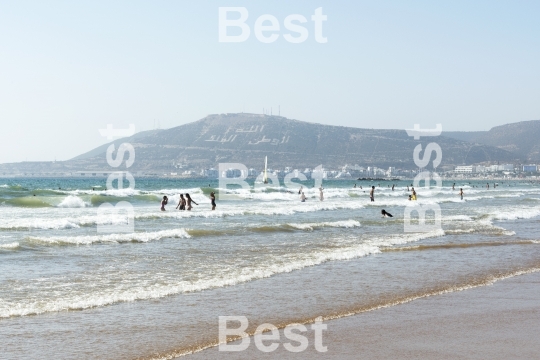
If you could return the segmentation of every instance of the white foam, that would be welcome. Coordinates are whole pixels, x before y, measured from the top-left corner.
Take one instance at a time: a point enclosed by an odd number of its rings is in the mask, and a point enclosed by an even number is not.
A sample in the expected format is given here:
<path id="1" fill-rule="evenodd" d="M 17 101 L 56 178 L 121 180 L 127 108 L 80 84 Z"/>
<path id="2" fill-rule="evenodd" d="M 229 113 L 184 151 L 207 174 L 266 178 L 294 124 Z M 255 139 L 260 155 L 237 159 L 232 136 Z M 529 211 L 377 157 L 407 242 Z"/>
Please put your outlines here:
<path id="1" fill-rule="evenodd" d="M 11 242 L 13 243 L 1 244 L 0 245 L 0 249 L 15 249 L 19 247 L 21 245 L 17 242 Z"/>
<path id="2" fill-rule="evenodd" d="M 80 226 L 77 222 L 70 219 L 50 219 L 38 218 L 34 219 L 30 218 L 16 218 L 14 219 L 0 219 L 0 229 L 4 230 L 37 229 L 42 229 L 46 230 L 51 229 L 62 229 L 79 228 Z"/>
<path id="3" fill-rule="evenodd" d="M 350 228 L 357 227 L 361 226 L 360 222 L 353 220 L 346 220 L 342 221 L 329 222 L 311 223 L 292 223 L 286 224 L 292 227 L 302 230 L 312 230 L 315 228 L 325 227 L 344 228 Z"/>
<path id="4" fill-rule="evenodd" d="M 229 272 L 218 272 L 215 277 L 190 281 L 183 280 L 173 283 L 152 282 L 149 286 L 146 278 L 143 285 L 135 285 L 129 288 L 116 288 L 79 294 L 69 293 L 63 294 L 61 298 L 36 301 L 32 299 L 26 299 L 27 303 L 20 303 L 12 304 L 0 301 L 0 318 L 4 317 L 23 316 L 48 312 L 82 309 L 104 306 L 120 302 L 160 298 L 176 294 L 200 291 L 208 289 L 230 286 L 255 280 L 270 277 L 277 274 L 286 273 L 321 264 L 330 261 L 349 260 L 381 252 L 379 247 L 406 243 L 432 237 L 445 235 L 443 230 L 421 234 L 413 234 L 398 236 L 375 238 L 363 243 L 358 243 L 338 248 L 333 247 L 305 254 L 290 254 L 271 257 L 263 263 L 257 262 L 255 266 L 250 268 L 242 267 L 229 268 Z"/>
<path id="5" fill-rule="evenodd" d="M 163 239 L 164 238 L 190 238 L 191 236 L 183 229 L 174 229 L 170 230 L 166 230 L 155 232 L 140 232 L 124 234 L 112 234 L 88 236 L 65 236 L 43 237 L 29 237 L 30 240 L 54 244 L 75 244 L 79 245 L 86 244 L 112 242 L 116 243 L 129 242 L 146 242 Z"/>
<path id="6" fill-rule="evenodd" d="M 492 218 L 498 220 L 511 220 L 524 219 L 528 219 L 540 216 L 540 208 L 517 208 L 510 211 L 503 211 L 492 214 Z"/>
<path id="7" fill-rule="evenodd" d="M 452 216 L 447 216 L 443 218 L 443 220 L 458 221 L 473 221 L 473 220 L 470 216 L 464 215 L 450 215 Z"/>
<path id="8" fill-rule="evenodd" d="M 80 198 L 76 196 L 71 195 L 62 200 L 62 201 L 58 206 L 58 207 L 67 208 L 82 208 L 86 207 L 86 205 L 84 201 Z"/>

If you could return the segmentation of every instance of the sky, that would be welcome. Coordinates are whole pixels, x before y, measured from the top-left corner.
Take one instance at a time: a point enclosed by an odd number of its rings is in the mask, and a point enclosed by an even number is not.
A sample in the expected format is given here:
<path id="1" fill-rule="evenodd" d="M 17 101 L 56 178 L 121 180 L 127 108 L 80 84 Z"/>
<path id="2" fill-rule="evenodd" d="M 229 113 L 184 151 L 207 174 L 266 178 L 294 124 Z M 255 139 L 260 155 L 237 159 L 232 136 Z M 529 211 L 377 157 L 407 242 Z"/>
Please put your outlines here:
<path id="1" fill-rule="evenodd" d="M 134 124 L 137 131 L 170 128 L 198 120 L 209 114 L 238 112 L 261 113 L 265 109 L 289 118 L 318 123 L 366 128 L 407 129 L 417 123 L 428 128 L 440 123 L 445 131 L 477 131 L 512 122 L 540 119 L 540 2 L 536 1 L 312 1 L 242 1 L 238 0 L 202 1 L 4 1 L 0 1 L 0 162 L 67 160 L 109 141 L 98 132 L 109 124 L 119 128 Z M 245 7 L 250 35 L 244 42 L 219 42 L 219 7 Z M 287 42 L 285 35 L 300 36 L 285 28 L 285 18 L 296 13 L 306 18 L 307 39 L 300 43 Z M 281 29 L 263 33 L 264 37 L 279 34 L 273 43 L 262 43 L 256 36 L 256 21 L 262 15 L 275 16 Z M 312 16 L 319 7 L 325 17 L 318 39 Z M 226 35 L 237 36 L 243 31 L 238 27 L 229 27 Z M 226 19 L 239 19 L 240 13 L 230 11 Z"/>

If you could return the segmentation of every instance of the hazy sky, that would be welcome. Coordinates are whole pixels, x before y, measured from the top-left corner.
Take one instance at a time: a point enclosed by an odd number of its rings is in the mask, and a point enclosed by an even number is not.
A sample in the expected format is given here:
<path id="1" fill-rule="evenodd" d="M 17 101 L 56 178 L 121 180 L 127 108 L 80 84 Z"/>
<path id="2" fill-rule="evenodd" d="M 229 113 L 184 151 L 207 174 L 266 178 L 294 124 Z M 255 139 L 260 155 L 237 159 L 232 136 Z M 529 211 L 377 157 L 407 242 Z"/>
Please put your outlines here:
<path id="1" fill-rule="evenodd" d="M 540 118 L 540 1 L 237 1 L 11 1 L 3 0 L 0 6 L 0 163 L 29 160 L 65 160 L 106 142 L 97 131 L 110 123 L 119 128 L 133 122 L 138 131 L 152 129 L 158 119 L 161 128 L 168 128 L 197 120 L 211 113 L 244 112 L 261 113 L 263 108 L 281 109 L 282 116 L 311 122 L 369 128 L 410 128 L 415 122 L 427 127 L 441 122 L 444 130 L 486 130 L 496 125 Z M 220 43 L 218 36 L 218 8 L 244 6 L 249 12 L 250 39 L 240 43 Z M 269 44 L 259 42 L 253 33 L 256 18 L 269 13 L 279 20 L 281 28 L 279 40 Z M 290 31 L 283 28 L 284 19 L 290 14 L 302 14 L 307 20 L 308 40 L 299 44 L 288 43 L 282 36 Z M 322 28 L 328 43 L 317 43 L 311 16 L 319 6 L 328 18 Z"/>

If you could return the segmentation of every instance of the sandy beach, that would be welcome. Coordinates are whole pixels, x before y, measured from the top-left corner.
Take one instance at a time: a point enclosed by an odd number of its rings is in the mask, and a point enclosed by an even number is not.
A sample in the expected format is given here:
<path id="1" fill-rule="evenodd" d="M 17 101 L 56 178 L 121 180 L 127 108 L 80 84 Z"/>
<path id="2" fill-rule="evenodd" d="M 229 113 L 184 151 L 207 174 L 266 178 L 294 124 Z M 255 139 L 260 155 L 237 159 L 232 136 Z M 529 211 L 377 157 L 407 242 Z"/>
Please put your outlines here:
<path id="1" fill-rule="evenodd" d="M 323 337 L 323 343 L 329 350 L 325 353 L 320 353 L 315 350 L 313 344 L 313 333 L 310 329 L 306 334 L 310 344 L 305 352 L 292 353 L 285 350 L 282 345 L 273 353 L 264 353 L 257 349 L 253 341 L 247 350 L 238 353 L 226 352 L 219 352 L 216 347 L 186 357 L 190 359 L 256 359 L 269 358 L 292 359 L 473 359 L 538 359 L 540 352 L 539 334 L 540 330 L 540 273 L 532 273 L 496 282 L 492 285 L 420 299 L 404 304 L 325 322 L 328 328 Z M 288 342 L 280 331 L 281 343 Z"/>

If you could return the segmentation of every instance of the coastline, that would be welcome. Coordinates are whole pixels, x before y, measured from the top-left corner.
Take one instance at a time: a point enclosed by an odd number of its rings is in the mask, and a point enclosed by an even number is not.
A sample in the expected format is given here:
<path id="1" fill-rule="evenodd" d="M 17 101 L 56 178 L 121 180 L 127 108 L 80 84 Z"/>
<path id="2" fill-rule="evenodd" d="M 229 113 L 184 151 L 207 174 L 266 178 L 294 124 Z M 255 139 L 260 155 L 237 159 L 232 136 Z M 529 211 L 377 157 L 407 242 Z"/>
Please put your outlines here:
<path id="1" fill-rule="evenodd" d="M 460 291 L 422 298 L 406 303 L 324 322 L 329 326 L 323 337 L 323 344 L 328 347 L 327 353 L 320 353 L 315 350 L 313 344 L 314 335 L 309 326 L 305 335 L 309 340 L 309 346 L 304 352 L 294 353 L 286 351 L 281 344 L 277 350 L 269 354 L 262 352 L 256 348 L 252 341 L 247 350 L 240 352 L 219 352 L 216 346 L 191 355 L 187 355 L 187 359 L 257 359 L 269 356 L 281 358 L 300 359 L 451 359 L 505 359 L 534 358 L 540 351 L 540 343 L 536 340 L 540 329 L 540 271 L 501 280 L 493 284 Z M 288 342 L 280 329 L 280 343 Z"/>

